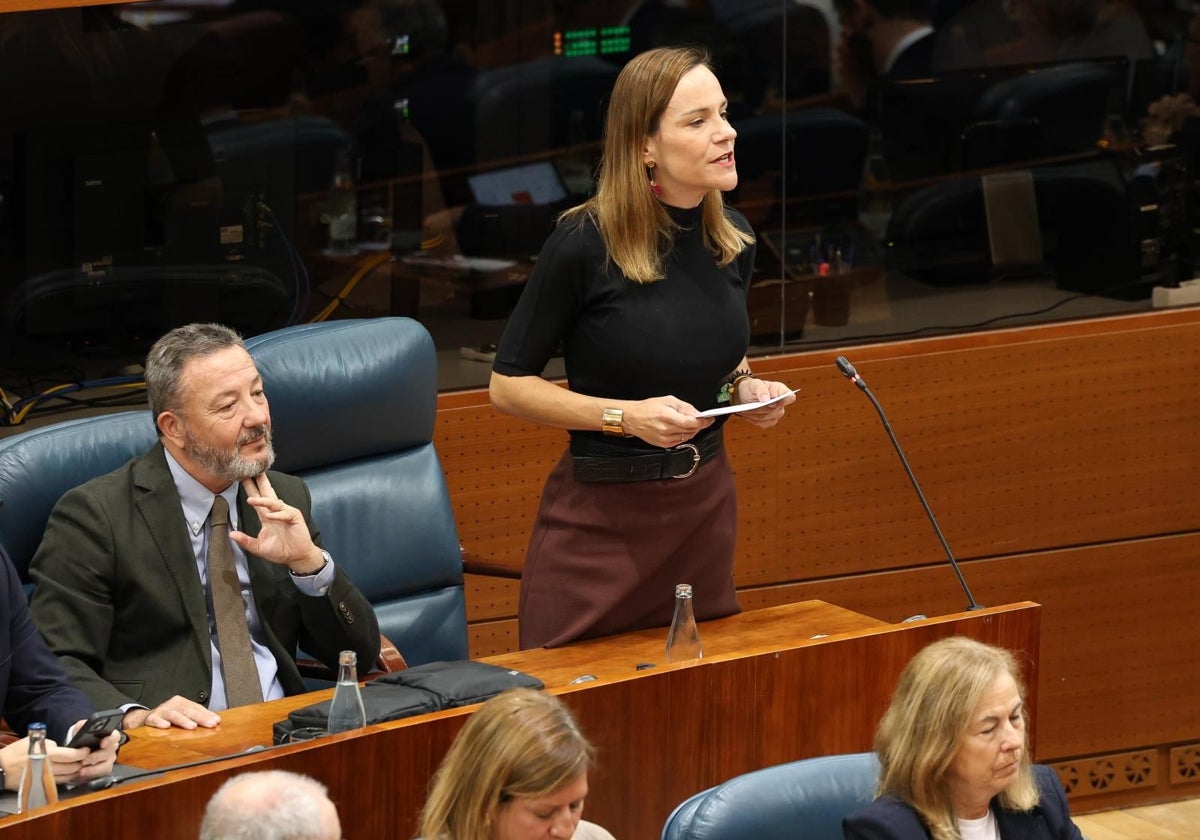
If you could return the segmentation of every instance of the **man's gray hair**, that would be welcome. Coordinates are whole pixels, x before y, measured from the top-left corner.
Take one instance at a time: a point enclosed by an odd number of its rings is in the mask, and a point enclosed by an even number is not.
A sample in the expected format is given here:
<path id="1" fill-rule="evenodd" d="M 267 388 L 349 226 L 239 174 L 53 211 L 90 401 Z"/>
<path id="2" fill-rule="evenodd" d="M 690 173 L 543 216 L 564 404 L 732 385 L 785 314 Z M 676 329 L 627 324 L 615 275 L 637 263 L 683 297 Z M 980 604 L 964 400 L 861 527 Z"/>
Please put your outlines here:
<path id="1" fill-rule="evenodd" d="M 329 835 L 321 833 L 326 826 L 320 803 L 327 798 L 327 789 L 323 784 L 307 776 L 287 771 L 272 770 L 245 773 L 228 779 L 209 800 L 200 829 L 199 840 L 329 840 Z"/>
<path id="2" fill-rule="evenodd" d="M 219 324 L 208 323 L 185 325 L 172 330 L 156 341 L 147 355 L 144 375 L 150 409 L 155 422 L 163 411 L 178 410 L 183 401 L 182 386 L 182 372 L 187 362 L 194 358 L 206 356 L 233 346 L 244 347 L 243 339 L 236 331 Z"/>

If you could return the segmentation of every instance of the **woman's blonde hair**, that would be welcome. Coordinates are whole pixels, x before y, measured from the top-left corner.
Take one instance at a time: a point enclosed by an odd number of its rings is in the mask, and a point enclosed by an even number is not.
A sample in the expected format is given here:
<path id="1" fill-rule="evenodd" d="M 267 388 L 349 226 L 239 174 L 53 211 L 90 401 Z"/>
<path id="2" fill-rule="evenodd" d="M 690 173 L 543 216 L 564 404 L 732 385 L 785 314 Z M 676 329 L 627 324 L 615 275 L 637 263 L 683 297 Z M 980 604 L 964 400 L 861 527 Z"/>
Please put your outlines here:
<path id="1" fill-rule="evenodd" d="M 882 766 L 878 795 L 888 795 L 909 803 L 919 814 L 935 840 L 961 840 L 946 776 L 981 699 L 999 676 L 1009 674 L 1024 697 L 1016 659 L 1009 651 L 962 637 L 951 637 L 926 646 L 906 666 L 876 733 L 875 748 Z M 1027 811 L 1036 805 L 1039 799 L 1028 747 L 1028 718 L 1023 706 L 1021 714 L 1026 724 L 1017 777 L 998 798 L 1005 809 Z"/>
<path id="2" fill-rule="evenodd" d="M 561 220 L 593 218 L 611 259 L 627 278 L 641 284 L 663 279 L 663 259 L 678 227 L 662 203 L 652 194 L 642 154 L 646 139 L 659 131 L 661 119 L 682 77 L 700 65 L 711 69 L 706 52 L 696 47 L 654 49 L 640 54 L 628 62 L 617 77 L 608 106 L 596 194 L 585 203 L 565 212 Z M 755 239 L 727 219 L 720 190 L 709 190 L 702 202 L 702 225 L 705 244 L 714 254 L 719 266 L 727 265 Z"/>
<path id="3" fill-rule="evenodd" d="M 513 799 L 551 795 L 586 772 L 591 763 L 593 751 L 565 705 L 553 695 L 530 689 L 511 689 L 487 701 L 473 714 L 456 737 L 434 777 L 421 818 L 421 836 L 427 840 L 492 840 L 499 806 Z"/>

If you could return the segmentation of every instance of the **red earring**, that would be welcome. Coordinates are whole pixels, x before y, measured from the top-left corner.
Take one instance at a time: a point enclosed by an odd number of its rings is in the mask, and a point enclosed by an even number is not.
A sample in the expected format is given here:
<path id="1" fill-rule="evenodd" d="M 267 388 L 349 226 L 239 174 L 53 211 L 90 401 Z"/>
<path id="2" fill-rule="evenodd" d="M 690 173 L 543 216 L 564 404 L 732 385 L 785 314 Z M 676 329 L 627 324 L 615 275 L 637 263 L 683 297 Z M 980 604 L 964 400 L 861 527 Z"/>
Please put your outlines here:
<path id="1" fill-rule="evenodd" d="M 663 193 L 662 187 L 655 182 L 653 172 L 655 165 L 652 161 L 646 165 L 649 178 L 649 187 L 652 193 L 657 197 L 661 197 Z"/>

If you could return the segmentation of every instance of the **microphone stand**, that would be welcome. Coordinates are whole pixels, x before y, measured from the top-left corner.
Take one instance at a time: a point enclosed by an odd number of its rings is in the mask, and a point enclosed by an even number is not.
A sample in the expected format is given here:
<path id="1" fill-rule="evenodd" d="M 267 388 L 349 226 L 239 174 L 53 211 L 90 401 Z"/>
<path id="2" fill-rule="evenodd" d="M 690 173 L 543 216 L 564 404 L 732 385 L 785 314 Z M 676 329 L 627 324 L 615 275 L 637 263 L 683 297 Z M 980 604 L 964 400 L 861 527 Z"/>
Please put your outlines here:
<path id="1" fill-rule="evenodd" d="M 160 775 L 171 771 L 188 768 L 195 767 L 253 754 L 275 748 L 275 746 L 255 745 L 241 752 L 207 758 L 150 770 L 144 770 L 136 769 L 132 772 L 124 775 L 111 774 L 74 785 L 72 789 L 84 788 L 88 791 L 95 791 L 104 790 L 121 783 L 137 779 Z"/>
<path id="2" fill-rule="evenodd" d="M 912 470 L 886 415 L 880 403 L 851 363 L 843 356 L 839 356 L 835 361 L 839 371 L 865 393 L 876 410 L 909 479 L 958 580 L 960 585 L 968 600 L 967 612 L 983 609 L 975 600 L 962 573 L 958 563 Z"/>

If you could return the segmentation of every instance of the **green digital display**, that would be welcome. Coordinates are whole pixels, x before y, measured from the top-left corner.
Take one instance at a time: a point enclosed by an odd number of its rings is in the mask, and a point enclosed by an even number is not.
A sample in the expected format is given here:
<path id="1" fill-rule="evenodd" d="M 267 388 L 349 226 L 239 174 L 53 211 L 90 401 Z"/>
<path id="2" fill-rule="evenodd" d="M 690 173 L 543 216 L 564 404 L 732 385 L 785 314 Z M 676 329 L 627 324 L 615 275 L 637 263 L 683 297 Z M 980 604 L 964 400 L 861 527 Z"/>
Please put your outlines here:
<path id="1" fill-rule="evenodd" d="M 609 55 L 629 52 L 631 43 L 629 26 L 612 26 L 608 27 L 565 30 L 554 34 L 554 54 L 570 57 Z"/>

